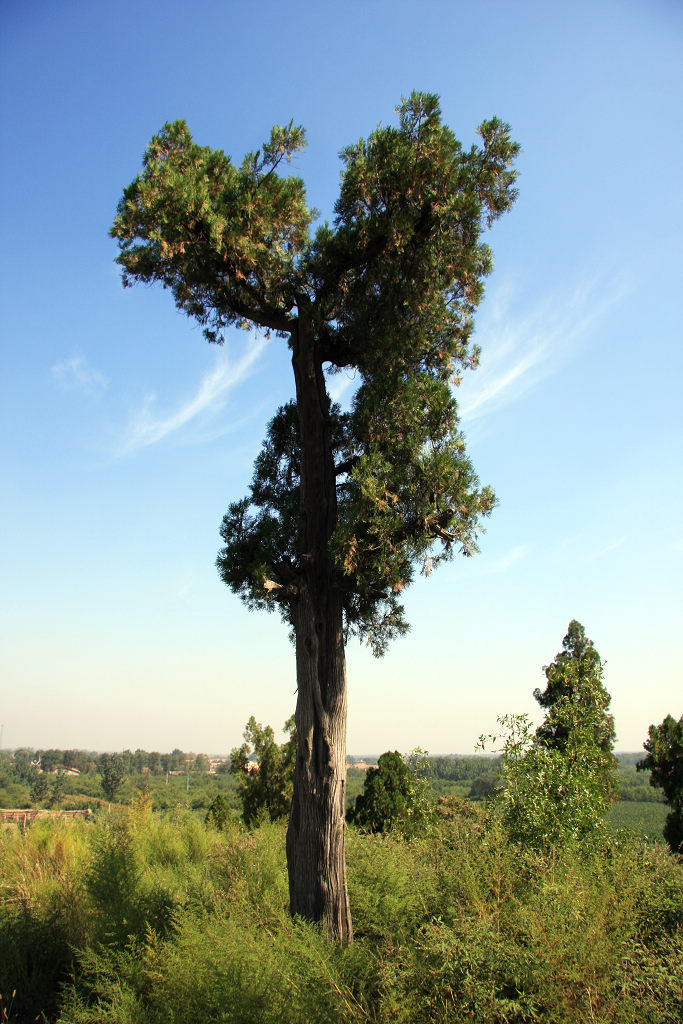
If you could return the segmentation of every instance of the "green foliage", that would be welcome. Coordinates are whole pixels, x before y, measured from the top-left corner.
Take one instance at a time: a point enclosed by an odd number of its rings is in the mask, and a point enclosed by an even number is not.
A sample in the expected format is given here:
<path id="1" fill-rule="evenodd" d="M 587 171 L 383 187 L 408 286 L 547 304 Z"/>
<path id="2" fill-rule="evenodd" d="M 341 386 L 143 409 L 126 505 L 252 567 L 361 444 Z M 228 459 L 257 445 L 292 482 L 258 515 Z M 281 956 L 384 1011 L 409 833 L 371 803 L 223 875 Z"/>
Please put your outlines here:
<path id="1" fill-rule="evenodd" d="M 29 806 L 31 801 L 29 788 L 28 784 L 17 779 L 11 771 L 0 769 L 0 806 L 8 808 L 24 808 Z"/>
<path id="2" fill-rule="evenodd" d="M 210 824 L 219 830 L 223 831 L 232 817 L 229 805 L 222 795 L 218 794 L 211 803 L 207 812 L 205 820 L 207 824 Z"/>
<path id="3" fill-rule="evenodd" d="M 285 823 L 268 823 L 249 831 L 235 821 L 219 833 L 184 813 L 169 818 L 150 813 L 149 801 L 138 800 L 132 810 L 88 826 L 79 822 L 39 821 L 23 837 L 18 830 L 0 834 L 0 990 L 8 1001 L 14 989 L 13 1019 L 82 1024 L 250 1024 L 367 1024 L 441 1024 L 472 1021 L 481 1024 L 578 1024 L 591 1020 L 622 1024 L 678 1024 L 683 1006 L 680 955 L 683 920 L 683 865 L 667 851 L 620 835 L 582 854 L 570 847 L 539 852 L 512 845 L 498 822 L 470 804 L 451 802 L 428 835 L 411 838 L 350 830 L 348 837 L 349 884 L 357 935 L 349 948 L 329 943 L 319 928 L 290 919 L 284 859 Z"/>
<path id="4" fill-rule="evenodd" d="M 473 780 L 468 793 L 468 798 L 472 800 L 485 800 L 491 798 L 494 794 L 500 782 L 500 776 L 495 773 L 486 773 Z"/>
<path id="5" fill-rule="evenodd" d="M 26 748 L 18 748 L 13 754 L 11 765 L 11 770 L 14 777 L 17 781 L 23 782 L 29 784 L 32 777 L 33 773 L 32 762 L 34 758 L 33 751 Z"/>
<path id="6" fill-rule="evenodd" d="M 284 725 L 284 731 L 289 733 L 289 738 L 282 746 L 276 743 L 271 726 L 262 727 L 252 715 L 243 733 L 245 742 L 240 748 L 234 748 L 230 754 L 231 770 L 238 778 L 240 796 L 244 821 L 249 827 L 266 816 L 273 821 L 288 814 L 292 799 L 293 777 L 296 752 L 296 734 L 293 715 Z"/>
<path id="7" fill-rule="evenodd" d="M 491 757 L 473 756 L 465 757 L 452 755 L 450 756 L 432 757 L 428 758 L 428 774 L 430 778 L 437 780 L 460 781 L 473 780 L 483 775 L 496 772 L 500 765 L 500 758 Z"/>
<path id="8" fill-rule="evenodd" d="M 364 830 L 371 832 L 383 832 L 392 831 L 410 835 L 427 826 L 433 814 L 433 808 L 429 793 L 429 786 L 422 773 L 427 767 L 427 762 L 422 752 L 417 750 L 404 759 L 398 752 L 387 752 L 380 756 L 377 768 L 368 768 L 365 778 L 363 792 L 356 798 L 355 807 L 347 812 L 347 820 Z"/>
<path id="9" fill-rule="evenodd" d="M 603 669 L 600 657 L 591 640 L 586 637 L 584 627 L 573 619 L 563 640 L 562 650 L 549 666 L 544 667 L 547 683 L 545 691 L 535 690 L 534 697 L 547 713 L 545 719 L 537 731 L 537 737 L 546 747 L 565 752 L 569 744 L 577 740 L 577 729 L 592 729 L 592 736 L 585 736 L 585 741 L 602 750 L 606 788 L 611 785 L 616 762 L 613 751 L 615 733 L 613 717 L 607 712 L 611 699 L 602 683 Z"/>
<path id="10" fill-rule="evenodd" d="M 173 810 L 179 806 L 190 807 L 205 814 L 215 797 L 220 794 L 233 812 L 241 808 L 236 777 L 229 773 L 230 763 L 226 760 L 225 771 L 214 775 L 196 772 L 169 776 L 147 772 L 126 777 L 116 796 L 117 802 L 124 804 L 130 802 L 136 791 L 147 791 L 156 810 Z M 31 803 L 62 810 L 82 810 L 88 807 L 95 810 L 104 803 L 101 778 L 95 771 L 75 775 L 59 774 L 59 804 L 52 797 L 52 788 L 58 775 L 50 773 L 38 774 L 34 769 L 30 779 L 44 779 L 49 788 L 46 797 L 32 799 L 29 784 L 20 782 L 0 767 L 0 806 L 12 808 L 29 807 Z M 173 755 L 159 755 L 170 760 Z"/>
<path id="11" fill-rule="evenodd" d="M 102 781 L 102 789 L 107 800 L 114 802 L 116 795 L 124 782 L 125 774 L 125 769 L 123 760 L 119 754 L 112 754 L 105 759 L 103 768 Z"/>
<path id="12" fill-rule="evenodd" d="M 624 764 L 622 758 L 619 756 L 619 767 L 617 775 L 617 787 L 620 801 L 630 801 L 660 803 L 665 803 L 665 798 L 660 790 L 650 785 L 650 771 L 636 768 L 636 762 Z M 641 755 L 633 755 L 637 760 Z"/>
<path id="13" fill-rule="evenodd" d="M 144 156 L 144 170 L 123 193 L 111 234 L 119 240 L 124 283 L 159 281 L 173 293 L 178 308 L 203 324 L 207 338 L 215 342 L 228 324 L 239 323 L 252 311 L 266 320 L 270 311 L 286 312 L 291 308 L 312 215 L 306 205 L 303 183 L 298 178 L 278 176 L 275 171 L 283 159 L 287 161 L 306 144 L 303 129 L 292 125 L 273 128 L 270 141 L 255 153 L 248 153 L 238 169 L 223 152 L 195 145 L 184 120 L 166 124 L 152 140 Z"/>
<path id="14" fill-rule="evenodd" d="M 294 338 L 302 320 L 314 336 L 316 365 L 357 369 L 360 385 L 349 416 L 331 411 L 332 450 L 338 478 L 338 505 L 331 546 L 348 629 L 361 633 L 379 654 L 391 637 L 407 629 L 398 596 L 409 583 L 416 563 L 426 572 L 456 551 L 475 552 L 479 519 L 489 513 L 495 500 L 489 488 L 480 488 L 464 449 L 450 387 L 454 375 L 478 361 L 472 341 L 473 316 L 493 261 L 480 236 L 515 200 L 513 161 L 519 150 L 505 124 L 495 118 L 480 125 L 481 145 L 465 150 L 442 120 L 437 97 L 414 92 L 397 107 L 398 126 L 377 128 L 370 137 L 342 150 L 342 181 L 333 224 L 324 223 L 311 235 L 315 211 L 308 209 L 302 180 L 278 174 L 282 164 L 305 145 L 303 128 L 275 126 L 268 142 L 236 166 L 222 151 L 196 145 L 184 121 L 167 123 L 146 149 L 143 171 L 124 191 L 111 232 L 118 241 L 124 284 L 156 281 L 172 291 L 178 308 L 203 325 L 208 340 L 218 341 L 228 324 L 250 324 Z M 226 544 L 217 561 L 221 576 L 248 604 L 259 606 L 276 596 L 288 622 L 290 590 L 304 570 L 300 541 L 298 408 L 290 403 L 272 419 L 248 497 L 230 506 L 221 531 Z M 311 384 L 318 400 L 327 401 L 322 373 Z"/>
<path id="15" fill-rule="evenodd" d="M 57 771 L 54 775 L 53 780 L 52 789 L 49 802 L 51 807 L 59 807 L 64 797 L 65 791 L 65 773 L 61 771 Z"/>
<path id="16" fill-rule="evenodd" d="M 32 777 L 30 783 L 30 796 L 33 803 L 38 804 L 45 800 L 49 791 L 49 784 L 47 776 L 44 772 L 40 773 L 36 772 Z"/>
<path id="17" fill-rule="evenodd" d="M 589 835 L 601 835 L 607 802 L 602 793 L 600 776 L 596 773 L 593 750 L 577 744 L 569 757 L 538 742 L 527 715 L 508 715 L 497 718 L 503 732 L 503 766 L 500 786 L 494 797 L 510 835 L 515 841 L 541 848 L 572 839 L 586 839 Z M 494 743 L 498 737 L 490 736 Z"/>
<path id="18" fill-rule="evenodd" d="M 50 1021 L 56 1019 L 60 985 L 65 981 L 74 963 L 73 948 L 85 942 L 85 912 L 80 874 L 81 867 L 88 857 L 88 835 L 85 823 L 76 821 L 37 820 L 24 837 L 17 828 L 0 832 L 0 993 L 6 997 L 15 992 L 10 1021 L 35 1021 L 43 1012 Z"/>
<path id="19" fill-rule="evenodd" d="M 497 718 L 503 730 L 503 762 L 501 784 L 496 796 L 505 823 L 514 839 L 540 848 L 569 840 L 581 840 L 603 834 L 605 812 L 614 798 L 616 761 L 612 753 L 614 731 L 612 719 L 606 712 L 610 699 L 602 684 L 602 667 L 598 656 L 579 623 L 572 621 L 563 643 L 563 650 L 545 671 L 548 684 L 545 693 L 535 692 L 536 699 L 548 710 L 544 720 L 534 734 L 527 715 L 509 715 Z"/>
<path id="20" fill-rule="evenodd" d="M 662 789 L 667 802 L 672 808 L 667 818 L 664 829 L 664 836 L 673 852 L 683 851 L 683 716 L 677 721 L 669 714 L 659 726 L 650 725 L 648 739 L 644 744 L 644 748 L 647 752 L 646 756 L 638 765 L 638 769 L 650 770 L 650 784 Z"/>

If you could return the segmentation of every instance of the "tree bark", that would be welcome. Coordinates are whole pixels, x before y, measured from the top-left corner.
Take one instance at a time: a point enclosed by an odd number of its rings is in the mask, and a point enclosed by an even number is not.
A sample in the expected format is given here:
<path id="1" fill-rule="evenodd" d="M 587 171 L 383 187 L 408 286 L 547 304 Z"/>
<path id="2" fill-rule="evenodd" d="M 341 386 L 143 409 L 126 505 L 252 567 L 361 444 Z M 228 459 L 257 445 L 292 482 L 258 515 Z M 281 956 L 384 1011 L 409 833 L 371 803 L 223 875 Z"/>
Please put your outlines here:
<path id="1" fill-rule="evenodd" d="M 329 541 L 336 522 L 336 481 L 328 400 L 320 356 L 316 349 L 314 336 L 305 314 L 300 316 L 292 341 L 301 447 L 301 559 L 305 574 L 291 607 L 296 642 L 297 692 L 296 714 L 297 746 L 293 796 L 287 839 L 287 855 L 291 913 L 322 924 L 330 937 L 342 942 L 351 941 L 352 931 L 345 868 L 346 730 L 347 694 L 341 596 L 335 586 L 334 570 L 329 553 Z"/>

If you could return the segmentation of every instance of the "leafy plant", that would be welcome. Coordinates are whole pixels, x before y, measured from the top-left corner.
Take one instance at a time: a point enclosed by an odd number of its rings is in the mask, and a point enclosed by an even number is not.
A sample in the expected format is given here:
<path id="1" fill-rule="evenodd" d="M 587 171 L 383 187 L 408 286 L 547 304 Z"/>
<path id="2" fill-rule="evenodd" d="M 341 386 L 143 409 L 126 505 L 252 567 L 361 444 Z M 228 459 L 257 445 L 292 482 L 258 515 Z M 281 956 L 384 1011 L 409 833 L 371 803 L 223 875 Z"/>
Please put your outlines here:
<path id="1" fill-rule="evenodd" d="M 94 824 L 39 820 L 23 836 L 19 830 L 0 833 L 0 989 L 8 1009 L 11 992 L 17 990 L 10 1020 L 78 1024 L 386 1024 L 584 1024 L 679 1024 L 683 1005 L 680 953 L 683 930 L 683 864 L 662 845 L 647 845 L 621 835 L 581 849 L 570 844 L 542 851 L 513 844 L 500 822 L 477 805 L 451 799 L 428 831 L 406 839 L 399 834 L 348 831 L 349 887 L 356 926 L 356 941 L 345 947 L 328 942 L 321 928 L 289 917 L 284 821 L 268 822 L 248 830 L 236 819 L 219 833 L 185 810 L 162 816 L 145 799 Z"/>
<path id="2" fill-rule="evenodd" d="M 212 825 L 219 830 L 223 830 L 226 826 L 231 817 L 231 812 L 228 803 L 221 794 L 217 794 L 210 805 L 205 818 L 206 823 Z"/>

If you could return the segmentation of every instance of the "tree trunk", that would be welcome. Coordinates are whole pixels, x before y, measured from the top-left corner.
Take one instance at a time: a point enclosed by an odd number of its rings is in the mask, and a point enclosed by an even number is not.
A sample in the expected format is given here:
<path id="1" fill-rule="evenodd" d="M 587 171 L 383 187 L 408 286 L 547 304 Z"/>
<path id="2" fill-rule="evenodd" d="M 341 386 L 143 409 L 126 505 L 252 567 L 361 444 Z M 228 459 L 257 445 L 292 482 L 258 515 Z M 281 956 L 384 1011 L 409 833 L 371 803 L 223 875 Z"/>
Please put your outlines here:
<path id="1" fill-rule="evenodd" d="M 346 738 L 347 699 L 342 607 L 329 554 L 329 540 L 336 522 L 336 485 L 328 400 L 321 363 L 316 354 L 314 337 L 304 316 L 300 315 L 297 330 L 292 339 L 301 447 L 301 552 L 305 575 L 291 610 L 296 641 L 297 693 L 296 715 L 297 745 L 293 798 L 287 837 L 287 854 L 291 913 L 322 924 L 330 937 L 346 943 L 353 938 L 345 868 Z"/>

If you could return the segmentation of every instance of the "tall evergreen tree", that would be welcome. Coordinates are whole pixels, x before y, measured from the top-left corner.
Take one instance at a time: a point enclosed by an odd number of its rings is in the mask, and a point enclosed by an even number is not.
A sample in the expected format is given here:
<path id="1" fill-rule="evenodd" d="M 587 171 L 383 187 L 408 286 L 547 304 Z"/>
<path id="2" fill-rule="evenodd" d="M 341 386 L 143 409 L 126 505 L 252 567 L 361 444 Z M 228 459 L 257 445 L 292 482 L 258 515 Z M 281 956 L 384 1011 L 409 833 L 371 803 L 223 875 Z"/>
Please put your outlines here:
<path id="1" fill-rule="evenodd" d="M 503 748 L 502 781 L 497 798 L 502 807 L 503 819 L 515 840 L 543 847 L 569 840 L 584 840 L 604 834 L 604 814 L 615 796 L 614 723 L 608 710 L 611 699 L 602 682 L 603 670 L 601 659 L 580 623 L 573 619 L 563 642 L 563 649 L 549 666 L 544 667 L 547 684 L 545 691 L 534 690 L 535 699 L 547 710 L 543 722 L 534 732 L 527 715 L 508 715 L 498 719 L 503 729 Z M 480 744 L 490 739 L 497 742 L 497 737 L 481 737 Z"/>
<path id="2" fill-rule="evenodd" d="M 472 342 L 473 317 L 493 260 L 480 235 L 515 200 L 513 161 L 518 151 L 506 125 L 495 118 L 480 125 L 481 146 L 463 147 L 442 120 L 436 96 L 414 93 L 398 107 L 398 126 L 382 127 L 342 152 L 342 184 L 333 222 L 310 232 L 313 219 L 301 180 L 277 172 L 304 144 L 304 130 L 291 124 L 273 129 L 269 140 L 236 167 L 222 151 L 196 145 L 183 121 L 166 124 L 147 149 L 142 173 L 125 189 L 112 230 L 119 242 L 124 284 L 158 281 L 172 291 L 178 308 L 203 325 L 207 339 L 218 342 L 229 324 L 250 324 L 286 339 L 291 353 L 296 400 L 279 410 L 269 426 L 247 498 L 230 506 L 221 530 L 225 545 L 217 560 L 222 579 L 251 607 L 279 606 L 296 643 L 298 748 L 287 847 L 291 912 L 323 923 L 329 934 L 344 940 L 352 937 L 345 870 L 346 637 L 355 632 L 381 654 L 389 640 L 407 629 L 400 597 L 417 567 L 426 572 L 458 551 L 473 554 L 481 519 L 493 509 L 493 493 L 480 485 L 465 452 L 451 386 L 464 368 L 476 366 L 478 353 Z M 353 368 L 359 384 L 350 413 L 342 414 L 328 399 L 327 373 Z"/>
<path id="3" fill-rule="evenodd" d="M 583 711 L 589 707 L 598 713 L 591 717 L 594 742 L 604 754 L 610 774 L 616 765 L 613 750 L 615 734 L 613 716 L 607 712 L 611 699 L 603 684 L 603 663 L 591 640 L 586 637 L 584 627 L 576 620 L 572 620 L 563 641 L 562 648 L 550 665 L 544 667 L 547 684 L 543 693 L 538 687 L 534 691 L 534 698 L 548 713 L 535 734 L 544 746 L 564 752 L 571 737 L 571 718 L 553 712 L 564 702 L 568 708 Z"/>

